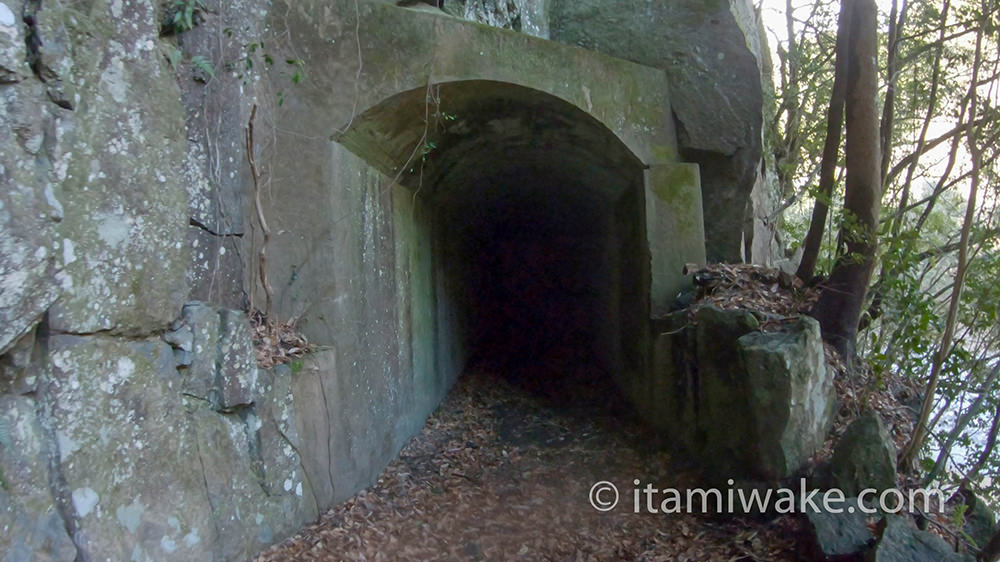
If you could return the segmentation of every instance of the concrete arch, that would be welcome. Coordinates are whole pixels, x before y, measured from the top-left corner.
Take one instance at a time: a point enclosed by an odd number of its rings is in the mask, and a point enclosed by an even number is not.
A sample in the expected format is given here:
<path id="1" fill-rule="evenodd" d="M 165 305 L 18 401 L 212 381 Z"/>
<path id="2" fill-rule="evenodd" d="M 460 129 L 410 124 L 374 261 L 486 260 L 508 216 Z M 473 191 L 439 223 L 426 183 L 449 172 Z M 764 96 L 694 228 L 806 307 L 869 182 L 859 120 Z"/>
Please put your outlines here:
<path id="1" fill-rule="evenodd" d="M 297 91 L 285 93 L 315 111 L 310 111 L 309 129 L 339 131 L 357 113 L 402 93 L 437 84 L 474 80 L 502 82 L 544 92 L 579 108 L 610 129 L 646 165 L 677 161 L 677 145 L 666 74 L 661 70 L 512 31 L 484 26 L 437 13 L 398 8 L 390 3 L 364 0 L 304 0 L 290 4 L 283 24 L 297 31 L 298 55 L 309 72 L 309 83 Z"/>
<path id="2" fill-rule="evenodd" d="M 408 187 L 426 208 L 424 228 L 432 233 L 434 293 L 413 296 L 434 299 L 436 347 L 448 371 L 460 371 L 467 362 L 485 357 L 535 361 L 557 348 L 572 354 L 589 354 L 588 362 L 619 380 L 631 379 L 642 369 L 649 311 L 649 252 L 645 242 L 644 186 L 645 164 L 606 126 L 583 110 L 551 94 L 514 84 L 480 79 L 442 83 L 397 94 L 357 115 L 337 140 L 387 176 Z"/>
<path id="3" fill-rule="evenodd" d="M 577 327 L 582 345 L 596 350 L 594 362 L 610 373 L 635 401 L 650 400 L 650 318 L 664 315 L 683 281 L 682 264 L 705 260 L 698 167 L 678 162 L 666 77 L 662 71 L 524 35 L 369 0 L 277 0 L 275 27 L 289 29 L 309 77 L 284 93 L 269 172 L 275 183 L 263 203 L 273 233 L 267 257 L 277 315 L 292 319 L 320 349 L 306 360 L 296 381 L 295 400 L 312 405 L 297 423 L 316 451 L 303 460 L 319 505 L 329 505 L 363 487 L 422 425 L 476 351 L 517 335 L 524 344 Z M 529 296 L 523 309 L 496 313 L 510 289 Z M 520 311 L 549 300 L 557 306 L 518 325 Z M 530 265 L 527 285 L 503 286 L 520 278 L 523 263 Z M 483 323 L 484 312 L 510 321 Z M 534 280 L 554 280 L 551 287 L 530 284 Z"/>

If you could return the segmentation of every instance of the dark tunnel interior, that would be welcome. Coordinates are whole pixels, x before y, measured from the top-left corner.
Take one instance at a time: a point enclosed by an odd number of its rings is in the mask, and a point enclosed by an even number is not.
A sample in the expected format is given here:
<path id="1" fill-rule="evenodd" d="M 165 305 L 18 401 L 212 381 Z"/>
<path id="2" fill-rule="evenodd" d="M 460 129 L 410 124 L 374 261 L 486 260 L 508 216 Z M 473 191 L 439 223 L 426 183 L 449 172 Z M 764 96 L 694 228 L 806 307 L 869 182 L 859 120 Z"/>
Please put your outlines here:
<path id="1" fill-rule="evenodd" d="M 615 204 L 598 196 L 567 197 L 566 190 L 580 187 L 571 179 L 543 167 L 516 165 L 495 172 L 468 185 L 476 197 L 459 197 L 441 210 L 445 271 L 456 277 L 464 305 L 469 363 L 492 371 L 543 383 L 571 374 L 579 375 L 614 372 L 621 349 L 614 330 L 620 302 L 615 227 L 612 218 L 602 213 Z"/>
<path id="2" fill-rule="evenodd" d="M 641 352 L 648 314 L 648 253 L 644 252 L 643 166 L 612 132 L 581 110 L 550 95 L 505 83 L 477 81 L 443 84 L 431 94 L 421 90 L 399 95 L 368 112 L 361 133 L 348 141 L 378 143 L 382 155 L 368 156 L 369 163 L 410 161 L 402 180 L 429 211 L 436 289 L 438 337 L 450 344 L 437 346 L 454 356 L 459 368 L 488 370 L 556 400 L 573 400 L 575 390 L 593 388 L 595 382 L 620 384 L 641 367 Z M 425 144 L 419 162 L 404 159 L 416 142 Z"/>

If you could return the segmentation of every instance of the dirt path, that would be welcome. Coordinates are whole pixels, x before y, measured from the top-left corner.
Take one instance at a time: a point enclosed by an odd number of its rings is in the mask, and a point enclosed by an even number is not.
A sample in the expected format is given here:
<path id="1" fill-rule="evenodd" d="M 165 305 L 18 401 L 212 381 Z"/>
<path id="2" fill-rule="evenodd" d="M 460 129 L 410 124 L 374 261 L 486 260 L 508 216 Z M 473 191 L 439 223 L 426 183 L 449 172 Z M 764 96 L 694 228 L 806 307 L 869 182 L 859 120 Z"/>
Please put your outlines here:
<path id="1" fill-rule="evenodd" d="M 747 519 L 684 515 L 636 514 L 631 511 L 634 479 L 660 487 L 694 485 L 693 474 L 671 469 L 672 462 L 642 425 L 621 412 L 625 411 L 601 385 L 576 385 L 575 407 L 547 399 L 547 388 L 519 385 L 481 374 L 465 376 L 422 430 L 386 469 L 376 485 L 322 516 L 319 523 L 261 554 L 257 562 L 292 560 L 319 561 L 360 560 L 664 560 L 795 560 L 800 523 L 788 517 L 762 523 Z M 592 485 L 601 480 L 612 481 L 621 491 L 621 503 L 611 511 L 599 514 L 587 499 Z"/>

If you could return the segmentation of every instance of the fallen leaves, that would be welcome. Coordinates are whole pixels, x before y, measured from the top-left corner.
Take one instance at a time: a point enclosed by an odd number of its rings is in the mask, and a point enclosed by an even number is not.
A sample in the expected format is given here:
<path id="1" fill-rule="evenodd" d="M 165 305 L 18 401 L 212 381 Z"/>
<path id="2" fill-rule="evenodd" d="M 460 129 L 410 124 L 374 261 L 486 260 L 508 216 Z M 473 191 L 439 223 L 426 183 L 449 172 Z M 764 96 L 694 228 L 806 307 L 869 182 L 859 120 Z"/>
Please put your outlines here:
<path id="1" fill-rule="evenodd" d="M 710 304 L 723 309 L 746 309 L 765 315 L 762 327 L 766 328 L 768 323 L 805 313 L 815 304 L 820 292 L 818 288 L 804 286 L 798 278 L 779 270 L 751 264 L 712 264 L 705 266 L 686 266 L 686 272 L 692 274 L 698 291 L 689 310 L 692 320 L 696 311 L 701 307 Z"/>
<path id="2" fill-rule="evenodd" d="M 269 320 L 261 311 L 252 310 L 249 314 L 253 329 L 253 339 L 258 367 L 270 368 L 276 365 L 287 363 L 301 357 L 312 349 L 312 345 L 308 341 L 305 336 L 296 332 L 294 328 L 294 322 L 277 322 Z"/>
<path id="3" fill-rule="evenodd" d="M 599 402 L 555 402 L 544 393 L 530 391 L 498 377 L 478 373 L 465 376 L 422 430 L 384 471 L 373 486 L 322 516 L 321 521 L 260 555 L 258 562 L 285 560 L 323 561 L 344 560 L 549 560 L 592 561 L 615 560 L 795 560 L 799 521 L 791 516 L 764 522 L 741 518 L 726 519 L 698 514 L 669 515 L 632 512 L 633 479 L 659 487 L 686 487 L 698 482 L 695 473 L 674 463 L 659 441 L 642 424 L 626 415 L 600 382 L 576 381 L 595 388 L 577 393 Z M 588 503 L 589 488 L 598 480 L 612 480 L 621 492 L 621 503 L 611 512 L 599 513 Z"/>

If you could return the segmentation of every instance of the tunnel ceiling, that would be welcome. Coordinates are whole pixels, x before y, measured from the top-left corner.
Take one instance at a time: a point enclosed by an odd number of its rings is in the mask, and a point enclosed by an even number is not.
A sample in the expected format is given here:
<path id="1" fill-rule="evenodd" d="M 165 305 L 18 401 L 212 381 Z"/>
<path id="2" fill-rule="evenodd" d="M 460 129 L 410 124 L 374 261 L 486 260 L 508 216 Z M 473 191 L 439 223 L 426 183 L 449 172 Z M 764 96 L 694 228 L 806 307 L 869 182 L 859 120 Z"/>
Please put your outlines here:
<path id="1" fill-rule="evenodd" d="M 504 196 L 504 187 L 514 182 L 526 186 L 521 198 L 525 212 L 530 211 L 532 198 L 562 197 L 586 214 L 603 211 L 628 188 L 641 181 L 642 164 L 609 129 L 579 108 L 547 93 L 508 83 L 489 81 L 458 81 L 412 90 L 392 97 L 356 117 L 336 140 L 380 170 L 427 197 L 441 208 L 467 208 L 474 202 L 486 203 Z M 546 185 L 547 194 L 532 194 L 531 186 Z M 524 182 L 530 176 L 543 181 Z M 509 181 L 496 181 L 498 176 L 506 177 Z"/>

